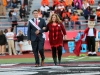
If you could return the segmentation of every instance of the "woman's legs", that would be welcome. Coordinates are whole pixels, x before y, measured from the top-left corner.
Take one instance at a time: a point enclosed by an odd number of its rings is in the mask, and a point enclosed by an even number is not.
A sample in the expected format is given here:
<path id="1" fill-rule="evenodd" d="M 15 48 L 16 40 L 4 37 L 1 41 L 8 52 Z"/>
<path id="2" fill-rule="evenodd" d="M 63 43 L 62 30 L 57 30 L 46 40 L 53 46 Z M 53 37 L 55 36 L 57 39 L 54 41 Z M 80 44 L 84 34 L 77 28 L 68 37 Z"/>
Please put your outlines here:
<path id="1" fill-rule="evenodd" d="M 4 50 L 5 46 L 6 45 L 2 45 L 1 47 L 2 49 L 1 53 L 4 54 L 5 54 L 5 48 Z"/>
<path id="2" fill-rule="evenodd" d="M 57 65 L 57 60 L 56 51 L 56 47 L 52 47 L 52 57 L 54 61 L 54 64 Z"/>
<path id="3" fill-rule="evenodd" d="M 22 54 L 22 44 L 18 44 L 20 49 L 20 53 Z"/>
<path id="4" fill-rule="evenodd" d="M 0 44 L 0 55 L 2 51 L 2 46 Z"/>
<path id="5" fill-rule="evenodd" d="M 62 53 L 62 46 L 58 46 L 60 47 L 57 47 L 58 53 L 58 61 L 60 65 Z"/>

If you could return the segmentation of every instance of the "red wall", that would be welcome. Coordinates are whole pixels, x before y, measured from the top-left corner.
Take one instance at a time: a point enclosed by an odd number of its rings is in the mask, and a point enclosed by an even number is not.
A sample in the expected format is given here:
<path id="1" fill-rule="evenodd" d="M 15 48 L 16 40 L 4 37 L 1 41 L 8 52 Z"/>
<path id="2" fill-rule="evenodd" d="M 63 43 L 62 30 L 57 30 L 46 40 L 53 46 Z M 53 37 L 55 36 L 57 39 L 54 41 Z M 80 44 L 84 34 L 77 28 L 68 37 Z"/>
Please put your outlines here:
<path id="1" fill-rule="evenodd" d="M 78 31 L 76 30 L 72 31 L 66 31 L 67 35 L 67 39 L 74 39 L 72 38 L 76 37 Z M 50 49 L 51 49 L 48 38 L 48 33 L 44 33 L 46 34 L 45 44 L 44 45 L 45 50 Z M 64 42 L 64 49 L 67 50 L 68 50 L 67 42 L 68 41 Z"/>

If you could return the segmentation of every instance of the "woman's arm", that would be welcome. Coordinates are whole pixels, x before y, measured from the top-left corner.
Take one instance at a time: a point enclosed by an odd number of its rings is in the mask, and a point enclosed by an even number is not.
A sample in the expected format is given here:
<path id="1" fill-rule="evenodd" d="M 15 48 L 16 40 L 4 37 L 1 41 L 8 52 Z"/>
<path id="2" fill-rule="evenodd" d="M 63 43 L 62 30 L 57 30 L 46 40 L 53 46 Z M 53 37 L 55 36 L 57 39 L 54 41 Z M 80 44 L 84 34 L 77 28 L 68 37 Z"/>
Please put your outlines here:
<path id="1" fill-rule="evenodd" d="M 60 24 L 62 32 L 64 36 L 64 40 L 67 40 L 66 31 L 66 30 L 63 24 L 62 23 Z"/>
<path id="2" fill-rule="evenodd" d="M 44 27 L 43 30 L 46 32 L 48 32 L 49 28 L 49 24 L 47 24 L 45 29 Z"/>

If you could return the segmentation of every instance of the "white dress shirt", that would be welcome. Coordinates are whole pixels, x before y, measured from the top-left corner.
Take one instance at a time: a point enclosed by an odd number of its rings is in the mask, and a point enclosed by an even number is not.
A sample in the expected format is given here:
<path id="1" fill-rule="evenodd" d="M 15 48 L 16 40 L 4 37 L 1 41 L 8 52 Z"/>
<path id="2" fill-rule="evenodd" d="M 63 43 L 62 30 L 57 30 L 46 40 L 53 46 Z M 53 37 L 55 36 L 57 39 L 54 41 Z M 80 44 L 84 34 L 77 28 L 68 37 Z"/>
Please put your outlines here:
<path id="1" fill-rule="evenodd" d="M 41 5 L 40 10 L 43 11 L 47 12 L 49 8 L 48 6 L 42 6 Z"/>
<path id="2" fill-rule="evenodd" d="M 88 32 L 88 36 L 94 36 L 93 28 L 90 28 Z"/>

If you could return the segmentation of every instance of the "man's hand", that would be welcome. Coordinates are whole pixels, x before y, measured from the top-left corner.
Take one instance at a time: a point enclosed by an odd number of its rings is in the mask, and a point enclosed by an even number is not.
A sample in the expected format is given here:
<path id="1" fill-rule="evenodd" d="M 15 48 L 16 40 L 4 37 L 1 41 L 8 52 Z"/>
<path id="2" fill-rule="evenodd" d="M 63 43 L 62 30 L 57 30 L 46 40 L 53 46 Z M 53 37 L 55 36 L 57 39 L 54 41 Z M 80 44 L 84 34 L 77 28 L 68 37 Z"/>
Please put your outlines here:
<path id="1" fill-rule="evenodd" d="M 35 33 L 36 35 L 39 34 L 40 31 L 38 30 L 37 29 Z"/>
<path id="2" fill-rule="evenodd" d="M 29 46 L 31 43 L 30 39 L 28 42 Z"/>
<path id="3" fill-rule="evenodd" d="M 46 27 L 43 27 L 43 30 L 46 30 Z"/>

